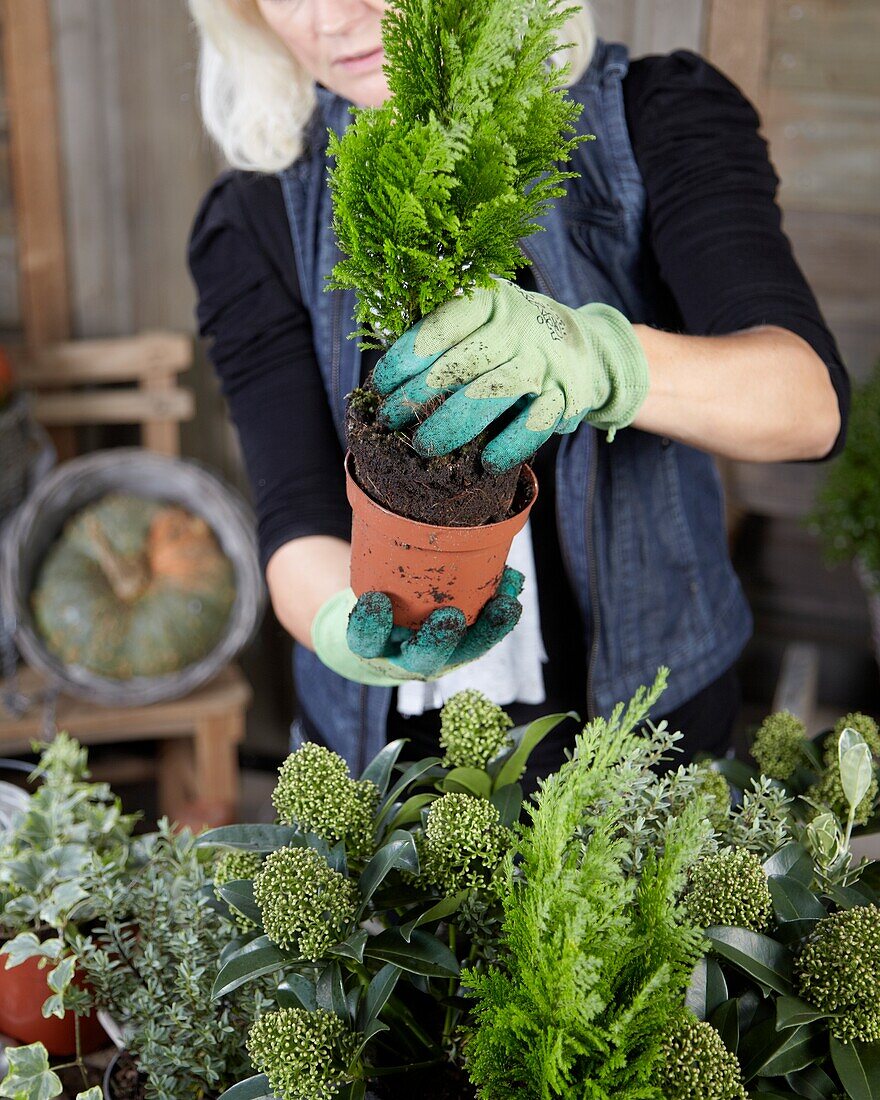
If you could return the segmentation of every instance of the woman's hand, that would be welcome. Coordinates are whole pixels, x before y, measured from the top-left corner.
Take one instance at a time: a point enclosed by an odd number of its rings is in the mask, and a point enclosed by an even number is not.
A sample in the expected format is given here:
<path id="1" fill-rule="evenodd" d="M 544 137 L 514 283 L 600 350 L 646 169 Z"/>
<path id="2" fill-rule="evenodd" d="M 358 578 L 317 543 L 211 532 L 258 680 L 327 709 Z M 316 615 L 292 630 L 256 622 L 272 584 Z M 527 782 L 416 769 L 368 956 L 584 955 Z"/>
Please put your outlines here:
<path id="1" fill-rule="evenodd" d="M 413 437 L 414 447 L 424 455 L 445 455 L 478 436 L 489 424 L 515 406 L 515 418 L 483 449 L 483 463 L 491 471 L 509 470 L 529 457 L 554 433 L 571 433 L 584 420 L 611 432 L 632 422 L 648 391 L 648 365 L 630 322 L 614 308 L 596 303 L 573 309 L 499 278 L 493 290 L 479 289 L 470 297 L 453 298 L 415 325 L 392 346 L 374 370 L 373 384 L 385 397 L 379 416 L 390 428 L 399 429 L 414 421 L 418 408 L 440 395 L 447 399 L 421 423 Z"/>
<path id="2" fill-rule="evenodd" d="M 312 638 L 314 650 L 324 664 L 346 678 L 363 684 L 391 686 L 409 680 L 434 680 L 456 667 L 477 659 L 499 642 L 515 627 L 522 613 L 518 597 L 523 587 L 523 574 L 506 567 L 495 594 L 486 604 L 475 623 L 468 629 L 463 613 L 455 607 L 441 608 L 431 613 L 417 631 L 393 626 L 391 601 L 385 593 L 369 592 L 356 599 L 351 589 L 345 589 L 332 597 L 322 606 L 314 620 Z"/>

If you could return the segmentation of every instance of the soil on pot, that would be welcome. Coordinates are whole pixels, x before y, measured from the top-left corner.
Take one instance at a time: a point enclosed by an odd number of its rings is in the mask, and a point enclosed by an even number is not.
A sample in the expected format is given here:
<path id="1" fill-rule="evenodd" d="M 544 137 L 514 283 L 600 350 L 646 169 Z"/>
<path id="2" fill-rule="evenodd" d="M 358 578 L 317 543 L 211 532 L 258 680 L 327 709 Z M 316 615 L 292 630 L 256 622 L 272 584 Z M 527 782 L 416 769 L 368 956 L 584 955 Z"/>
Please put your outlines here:
<path id="1" fill-rule="evenodd" d="M 135 1059 L 127 1051 L 123 1051 L 117 1059 L 109 1077 L 107 1096 L 107 1100 L 145 1100 L 146 1095 L 145 1088 L 146 1078 L 140 1073 Z"/>
<path id="2" fill-rule="evenodd" d="M 516 509 L 514 500 L 522 466 L 498 475 L 489 474 L 482 466 L 481 451 L 490 437 L 485 433 L 448 456 L 422 458 L 410 443 L 413 430 L 391 431 L 379 423 L 376 417 L 380 397 L 368 389 L 358 389 L 350 396 L 348 416 L 348 444 L 354 459 L 354 472 L 361 487 L 379 504 L 398 515 L 424 523 L 448 527 L 472 527 L 499 522 L 509 517 Z"/>

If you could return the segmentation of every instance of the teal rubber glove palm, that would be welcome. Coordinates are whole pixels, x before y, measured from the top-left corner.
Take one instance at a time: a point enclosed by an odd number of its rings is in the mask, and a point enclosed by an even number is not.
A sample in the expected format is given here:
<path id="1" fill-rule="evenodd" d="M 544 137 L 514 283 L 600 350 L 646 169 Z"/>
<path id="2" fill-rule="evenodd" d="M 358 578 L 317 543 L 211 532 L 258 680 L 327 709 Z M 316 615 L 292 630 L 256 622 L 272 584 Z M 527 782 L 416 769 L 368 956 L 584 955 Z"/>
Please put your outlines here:
<path id="1" fill-rule="evenodd" d="M 455 668 L 478 658 L 503 639 L 516 625 L 523 613 L 518 598 L 523 586 L 523 574 L 508 567 L 504 571 L 495 594 L 486 604 L 474 624 L 468 628 L 463 613 L 455 607 L 441 608 L 431 613 L 417 631 L 393 625 L 391 599 L 383 592 L 367 592 L 357 599 L 350 588 L 334 595 L 319 610 L 312 625 L 312 640 L 316 654 L 326 666 L 349 680 L 375 686 L 391 686 L 409 680 L 434 680 Z"/>
<path id="2" fill-rule="evenodd" d="M 424 318 L 398 339 L 376 366 L 372 384 L 385 396 L 379 417 L 392 429 L 401 429 L 416 420 L 419 408 L 440 395 L 447 399 L 420 424 L 413 437 L 414 447 L 425 456 L 448 454 L 473 439 L 499 417 L 514 408 L 514 418 L 486 445 L 481 459 L 488 470 L 501 472 L 527 460 L 553 433 L 570 433 L 585 421 L 614 435 L 614 431 L 631 423 L 648 392 L 648 364 L 631 323 L 616 308 L 596 303 L 573 309 L 540 294 L 530 292 L 499 278 L 494 289 L 479 289 L 470 297 L 454 298 Z"/>

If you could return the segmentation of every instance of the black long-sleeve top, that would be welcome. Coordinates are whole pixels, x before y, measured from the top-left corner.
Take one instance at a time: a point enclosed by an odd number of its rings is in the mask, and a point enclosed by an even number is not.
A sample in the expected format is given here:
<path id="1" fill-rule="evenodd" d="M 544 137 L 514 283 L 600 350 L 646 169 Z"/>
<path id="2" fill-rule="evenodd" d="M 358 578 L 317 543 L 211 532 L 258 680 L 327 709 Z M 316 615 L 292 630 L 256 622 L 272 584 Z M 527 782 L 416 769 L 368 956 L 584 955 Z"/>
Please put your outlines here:
<path id="1" fill-rule="evenodd" d="M 631 142 L 648 197 L 647 241 L 668 294 L 668 327 L 694 335 L 724 334 L 764 324 L 780 326 L 806 339 L 825 363 L 838 398 L 843 427 L 831 455 L 842 447 L 849 400 L 848 380 L 839 352 L 784 235 L 775 196 L 778 184 L 754 109 L 731 82 L 700 57 L 684 52 L 633 61 L 622 85 Z M 308 534 L 350 538 L 350 513 L 345 498 L 341 453 L 312 344 L 311 324 L 299 291 L 292 243 L 279 181 L 275 176 L 233 171 L 222 175 L 208 192 L 195 219 L 189 247 L 190 268 L 199 292 L 198 321 L 201 334 L 213 340 L 210 352 L 235 424 L 253 489 L 263 564 L 285 542 Z M 562 607 L 572 613 L 558 549 L 552 505 L 552 477 L 545 477 L 532 520 L 549 676 L 563 685 L 583 676 L 582 654 L 571 654 L 571 629 L 562 638 L 548 637 Z M 541 466 L 552 466 L 556 449 L 549 443 L 536 457 Z M 527 268 L 520 281 L 529 285 Z"/>

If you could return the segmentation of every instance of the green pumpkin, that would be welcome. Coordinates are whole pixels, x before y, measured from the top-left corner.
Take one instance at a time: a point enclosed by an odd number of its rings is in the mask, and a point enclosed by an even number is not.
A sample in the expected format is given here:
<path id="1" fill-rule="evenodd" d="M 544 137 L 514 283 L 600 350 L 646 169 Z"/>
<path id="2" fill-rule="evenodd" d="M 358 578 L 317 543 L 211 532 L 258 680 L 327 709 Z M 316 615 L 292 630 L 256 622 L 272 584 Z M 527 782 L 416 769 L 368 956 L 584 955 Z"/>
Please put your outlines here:
<path id="1" fill-rule="evenodd" d="M 124 494 L 110 494 L 71 517 L 42 564 L 32 596 L 35 620 L 48 650 L 65 664 L 83 667 L 101 676 L 123 680 L 138 676 L 152 677 L 177 672 L 207 655 L 221 641 L 235 598 L 234 568 L 204 521 L 179 507 Z"/>

